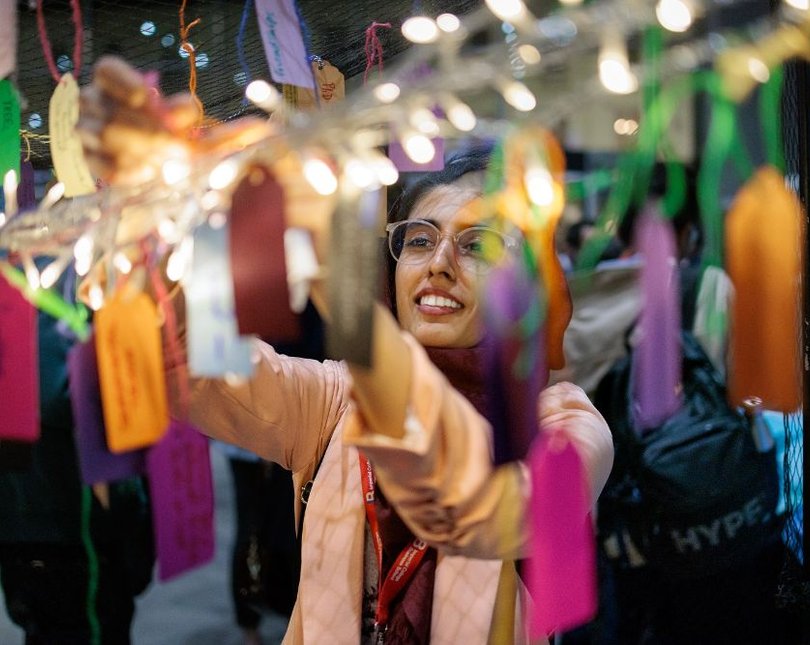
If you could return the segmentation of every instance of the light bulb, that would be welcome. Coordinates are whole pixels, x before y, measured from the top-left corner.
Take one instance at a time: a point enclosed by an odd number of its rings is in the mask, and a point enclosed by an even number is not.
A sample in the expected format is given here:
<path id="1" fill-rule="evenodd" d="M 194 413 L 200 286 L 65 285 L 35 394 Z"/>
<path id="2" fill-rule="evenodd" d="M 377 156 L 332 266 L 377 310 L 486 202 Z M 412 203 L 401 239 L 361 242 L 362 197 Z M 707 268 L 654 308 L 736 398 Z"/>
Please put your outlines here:
<path id="1" fill-rule="evenodd" d="M 126 255 L 122 252 L 117 252 L 113 258 L 113 263 L 116 268 L 121 273 L 125 275 L 130 273 L 132 269 L 132 263 Z"/>
<path id="2" fill-rule="evenodd" d="M 526 8 L 522 0 L 485 0 L 488 7 L 501 21 L 511 22 L 524 17 L 526 13 Z"/>
<path id="3" fill-rule="evenodd" d="M 363 189 L 368 188 L 377 183 L 377 177 L 373 170 L 365 163 L 359 159 L 354 158 L 348 161 L 344 167 L 344 171 L 348 179 L 357 187 Z"/>
<path id="4" fill-rule="evenodd" d="M 432 136 L 438 135 L 440 130 L 433 113 L 426 108 L 416 108 L 410 115 L 409 119 L 412 125 L 419 131 L 424 134 Z"/>
<path id="5" fill-rule="evenodd" d="M 373 91 L 375 96 L 381 103 L 390 103 L 396 100 L 400 94 L 400 88 L 396 83 L 390 82 L 379 84 Z"/>
<path id="6" fill-rule="evenodd" d="M 3 179 L 3 187 L 5 202 L 5 211 L 8 217 L 11 217 L 17 213 L 18 206 L 17 201 L 17 190 L 18 184 L 16 171 L 12 169 L 6 172 Z"/>
<path id="7" fill-rule="evenodd" d="M 445 13 L 438 16 L 436 19 L 437 26 L 443 31 L 447 33 L 451 33 L 457 31 L 460 27 L 460 21 L 453 13 Z"/>
<path id="8" fill-rule="evenodd" d="M 608 33 L 605 38 L 600 49 L 598 60 L 600 81 L 608 91 L 618 94 L 630 94 L 638 89 L 638 80 L 630 68 L 625 44 L 619 35 Z"/>
<path id="9" fill-rule="evenodd" d="M 510 81 L 501 88 L 505 101 L 519 111 L 528 112 L 532 110 L 536 107 L 537 103 L 535 96 L 524 84 L 518 81 Z"/>
<path id="10" fill-rule="evenodd" d="M 189 163 L 184 160 L 178 159 L 168 159 L 163 164 L 161 169 L 163 178 L 166 184 L 171 185 L 176 184 L 185 179 L 190 175 L 191 169 Z"/>
<path id="11" fill-rule="evenodd" d="M 170 254 L 166 267 L 166 275 L 169 280 L 173 282 L 179 282 L 185 274 L 188 263 L 190 247 L 186 244 L 182 243 Z"/>
<path id="12" fill-rule="evenodd" d="M 333 194 L 337 190 L 338 182 L 331 168 L 323 160 L 316 158 L 310 158 L 304 163 L 303 170 L 304 176 L 317 193 L 325 196 Z"/>
<path id="13" fill-rule="evenodd" d="M 221 190 L 225 188 L 235 180 L 238 174 L 239 168 L 237 163 L 231 159 L 226 159 L 217 165 L 212 171 L 209 176 L 209 184 L 212 189 Z"/>
<path id="14" fill-rule="evenodd" d="M 435 21 L 426 16 L 414 16 L 406 20 L 402 25 L 401 29 L 403 36 L 412 42 L 422 44 L 434 42 L 439 37 L 439 29 Z"/>
<path id="15" fill-rule="evenodd" d="M 791 7 L 803 11 L 810 9 L 810 1 L 806 0 L 785 0 L 785 3 Z"/>
<path id="16" fill-rule="evenodd" d="M 517 49 L 518 53 L 523 61 L 528 65 L 537 65 L 541 60 L 541 54 L 535 46 L 528 44 L 520 44 Z"/>
<path id="17" fill-rule="evenodd" d="M 39 279 L 42 288 L 48 289 L 55 284 L 62 273 L 64 269 L 67 258 L 63 257 L 55 260 L 45 267 L 40 276 Z"/>
<path id="18" fill-rule="evenodd" d="M 693 19 L 693 13 L 688 4 L 683 0 L 659 0 L 656 6 L 656 15 L 660 24 L 666 29 L 673 32 L 680 33 L 685 31 L 692 25 Z"/>
<path id="19" fill-rule="evenodd" d="M 430 138 L 422 134 L 416 133 L 411 133 L 402 138 L 402 143 L 403 149 L 409 158 L 414 162 L 418 164 L 426 164 L 433 160 L 436 153 L 435 148 Z"/>
<path id="20" fill-rule="evenodd" d="M 6 223 L 7 219 L 5 213 L 6 212 L 0 211 L 0 227 L 1 227 Z"/>
<path id="21" fill-rule="evenodd" d="M 76 273 L 80 276 L 86 275 L 89 271 L 92 265 L 94 243 L 93 238 L 86 234 L 80 237 L 75 244 L 73 252 L 75 260 L 75 265 Z"/>
<path id="22" fill-rule="evenodd" d="M 377 154 L 372 162 L 372 166 L 379 182 L 383 185 L 388 186 L 395 184 L 399 178 L 399 174 L 393 162 L 387 157 Z"/>
<path id="23" fill-rule="evenodd" d="M 227 222 L 227 218 L 225 214 L 221 212 L 214 212 L 209 215 L 207 220 L 208 224 L 212 229 L 217 230 L 223 228 Z"/>
<path id="24" fill-rule="evenodd" d="M 476 117 L 472 109 L 467 104 L 454 99 L 447 109 L 447 119 L 454 127 L 460 131 L 465 132 L 471 131 L 475 128 L 477 121 Z"/>
<path id="25" fill-rule="evenodd" d="M 104 292 L 100 285 L 96 284 L 93 284 L 88 291 L 88 298 L 90 307 L 93 311 L 97 311 L 102 308 L 104 301 Z"/>
<path id="26" fill-rule="evenodd" d="M 538 206 L 545 207 L 550 206 L 554 200 L 554 190 L 553 181 L 548 169 L 538 165 L 532 165 L 526 171 L 524 175 L 524 182 L 530 201 Z"/>
<path id="27" fill-rule="evenodd" d="M 246 97 L 252 102 L 266 111 L 270 111 L 279 105 L 281 98 L 280 93 L 271 85 L 262 79 L 257 79 L 248 84 L 245 90 Z"/>
<path id="28" fill-rule="evenodd" d="M 751 57 L 748 61 L 747 65 L 750 76 L 760 83 L 766 83 L 770 77 L 770 72 L 766 64 L 760 59 L 756 57 Z"/>

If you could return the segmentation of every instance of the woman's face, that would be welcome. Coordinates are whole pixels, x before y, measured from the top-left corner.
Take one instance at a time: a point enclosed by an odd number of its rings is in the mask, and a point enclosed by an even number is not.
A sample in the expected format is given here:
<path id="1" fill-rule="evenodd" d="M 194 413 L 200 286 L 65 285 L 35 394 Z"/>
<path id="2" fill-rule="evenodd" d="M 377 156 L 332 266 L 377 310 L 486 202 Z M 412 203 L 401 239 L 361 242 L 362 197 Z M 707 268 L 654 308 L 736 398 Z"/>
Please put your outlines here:
<path id="1" fill-rule="evenodd" d="M 476 273 L 459 265 L 452 236 L 477 222 L 480 191 L 467 187 L 452 184 L 439 186 L 431 190 L 418 201 L 410 214 L 409 219 L 421 219 L 431 221 L 441 230 L 443 236 L 435 251 L 418 264 L 397 263 L 395 277 L 397 313 L 401 327 L 412 334 L 425 347 L 469 348 L 479 343 L 483 332 L 479 314 Z"/>

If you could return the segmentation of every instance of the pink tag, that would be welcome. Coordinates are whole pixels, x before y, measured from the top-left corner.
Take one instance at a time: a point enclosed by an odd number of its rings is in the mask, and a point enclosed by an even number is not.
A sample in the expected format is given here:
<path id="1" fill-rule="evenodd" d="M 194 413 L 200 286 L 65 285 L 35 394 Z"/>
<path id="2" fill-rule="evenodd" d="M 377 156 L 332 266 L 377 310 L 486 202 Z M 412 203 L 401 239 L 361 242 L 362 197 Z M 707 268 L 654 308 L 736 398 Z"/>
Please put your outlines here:
<path id="1" fill-rule="evenodd" d="M 580 458 L 575 448 L 562 432 L 544 431 L 533 444 L 528 460 L 532 481 L 532 494 L 529 507 L 530 535 L 530 549 L 527 574 L 529 591 L 533 600 L 533 609 L 529 619 L 530 636 L 536 638 L 546 636 L 552 632 L 561 632 L 585 623 L 595 616 L 598 607 L 595 562 L 595 547 L 592 524 L 587 500 L 586 479 Z"/>
<path id="2" fill-rule="evenodd" d="M 314 79 L 302 34 L 301 23 L 294 0 L 256 0 L 256 9 L 259 26 L 266 57 L 272 78 L 278 83 L 295 85 L 314 89 Z"/>
<path id="3" fill-rule="evenodd" d="M 180 421 L 172 420 L 170 427 L 162 440 L 150 448 L 147 453 L 147 468 L 153 512 L 160 580 L 165 581 L 210 561 L 214 556 L 213 494 L 212 479 L 207 439 L 194 428 Z"/>
<path id="4" fill-rule="evenodd" d="M 16 288 L 12 287 L 4 278 L 0 277 L 0 393 L 0 438 L 20 441 L 33 442 L 40 437 L 39 404 L 38 355 L 36 312 Z"/>
<path id="5" fill-rule="evenodd" d="M 440 137 L 431 139 L 436 152 L 432 160 L 424 164 L 417 163 L 410 159 L 405 152 L 401 144 L 397 141 L 391 141 L 388 148 L 388 155 L 391 160 L 399 171 L 406 172 L 421 172 L 438 171 L 444 169 L 444 140 Z"/>

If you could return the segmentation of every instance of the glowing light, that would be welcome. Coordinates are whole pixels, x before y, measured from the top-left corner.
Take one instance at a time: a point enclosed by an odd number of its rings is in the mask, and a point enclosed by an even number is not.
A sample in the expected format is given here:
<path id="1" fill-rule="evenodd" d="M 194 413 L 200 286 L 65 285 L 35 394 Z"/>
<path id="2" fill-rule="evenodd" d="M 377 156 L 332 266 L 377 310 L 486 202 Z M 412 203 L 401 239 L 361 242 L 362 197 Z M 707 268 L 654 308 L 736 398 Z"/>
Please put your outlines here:
<path id="1" fill-rule="evenodd" d="M 436 19 L 436 24 L 441 30 L 447 33 L 451 33 L 457 31 L 460 27 L 460 22 L 457 16 L 451 13 L 445 13 L 440 15 Z"/>
<path id="2" fill-rule="evenodd" d="M 678 33 L 686 31 L 693 24 L 693 12 L 687 3 L 683 0 L 659 0 L 656 6 L 656 15 L 659 22 L 664 28 L 670 31 Z"/>
<path id="3" fill-rule="evenodd" d="M 189 42 L 184 42 L 178 49 L 178 53 L 181 58 L 188 58 L 190 55 L 190 53 L 195 51 L 193 44 Z"/>
<path id="4" fill-rule="evenodd" d="M 204 51 L 196 56 L 195 61 L 195 66 L 198 68 L 204 68 L 208 66 L 209 62 L 209 56 Z"/>
<path id="5" fill-rule="evenodd" d="M 609 34 L 604 41 L 599 53 L 599 75 L 601 83 L 608 91 L 618 94 L 630 94 L 638 89 L 638 80 L 631 70 L 629 64 L 625 42 L 618 36 Z"/>
<path id="6" fill-rule="evenodd" d="M 754 57 L 749 58 L 747 65 L 750 76 L 760 83 L 766 83 L 770 77 L 770 72 L 766 64 L 761 59 Z"/>
<path id="7" fill-rule="evenodd" d="M 376 173 L 365 163 L 358 159 L 351 159 L 344 165 L 344 170 L 348 179 L 358 188 L 365 189 L 372 187 L 377 181 Z"/>
<path id="8" fill-rule="evenodd" d="M 157 228 L 159 236 L 165 241 L 171 243 L 175 241 L 177 236 L 177 226 L 170 218 L 164 218 L 159 223 Z"/>
<path id="9" fill-rule="evenodd" d="M 422 134 L 416 133 L 412 133 L 405 136 L 402 140 L 402 145 L 405 152 L 410 159 L 418 164 L 425 164 L 432 161 L 436 153 L 435 148 L 430 138 Z"/>
<path id="10" fill-rule="evenodd" d="M 414 127 L 422 133 L 428 135 L 438 135 L 440 130 L 435 117 L 433 113 L 426 108 L 418 108 L 412 112 L 411 112 L 409 120 Z"/>
<path id="11" fill-rule="evenodd" d="M 16 171 L 12 169 L 6 172 L 3 178 L 3 190 L 5 202 L 6 216 L 11 217 L 17 213 L 18 206 L 17 199 L 17 193 L 18 183 Z"/>
<path id="12" fill-rule="evenodd" d="M 810 1 L 806 0 L 785 0 L 786 4 L 796 9 L 804 11 L 810 9 Z"/>
<path id="13" fill-rule="evenodd" d="M 157 31 L 155 23 L 151 21 L 144 21 L 140 27 L 140 31 L 141 35 L 148 37 L 154 36 Z"/>
<path id="14" fill-rule="evenodd" d="M 534 109 L 537 104 L 536 98 L 532 92 L 522 83 L 518 81 L 511 81 L 502 86 L 502 92 L 506 102 L 519 111 L 528 112 Z"/>
<path id="15" fill-rule="evenodd" d="M 173 282 L 179 282 L 184 276 L 189 266 L 192 252 L 192 247 L 191 238 L 185 238 L 181 244 L 171 253 L 167 262 L 166 269 L 166 277 Z"/>
<path id="16" fill-rule="evenodd" d="M 227 218 L 225 214 L 221 212 L 214 212 L 209 215 L 208 219 L 208 223 L 211 228 L 215 230 L 220 229 L 225 226 L 227 222 Z"/>
<path id="17" fill-rule="evenodd" d="M 541 54 L 535 46 L 528 44 L 523 44 L 518 46 L 517 51 L 522 60 L 528 65 L 537 65 L 541 60 Z"/>
<path id="18" fill-rule="evenodd" d="M 330 167 L 323 160 L 315 158 L 311 158 L 304 163 L 303 172 L 305 177 L 315 191 L 324 196 L 333 194 L 337 190 L 338 184 L 338 180 Z"/>
<path id="19" fill-rule="evenodd" d="M 80 276 L 85 276 L 89 271 L 92 265 L 94 244 L 93 238 L 86 234 L 80 237 L 74 246 L 73 252 L 75 260 L 75 265 L 76 273 Z"/>
<path id="20" fill-rule="evenodd" d="M 65 54 L 63 54 L 57 57 L 56 63 L 58 70 L 64 73 L 68 72 L 73 70 L 73 63 L 70 58 L 70 57 Z"/>
<path id="21" fill-rule="evenodd" d="M 247 85 L 245 92 L 246 97 L 252 102 L 263 109 L 267 111 L 276 107 L 281 100 L 281 95 L 275 88 L 264 80 L 259 79 L 253 81 Z"/>
<path id="22" fill-rule="evenodd" d="M 63 256 L 58 258 L 45 267 L 39 278 L 40 284 L 42 288 L 47 289 L 51 288 L 57 281 L 60 275 L 63 273 L 67 259 L 67 257 Z"/>
<path id="23" fill-rule="evenodd" d="M 212 171 L 209 176 L 209 184 L 212 189 L 221 190 L 230 185 L 236 178 L 239 171 L 239 167 L 235 161 L 231 159 L 227 159 L 218 164 Z"/>
<path id="24" fill-rule="evenodd" d="M 24 257 L 23 260 L 24 270 L 29 287 L 33 290 L 39 289 L 41 285 L 41 280 L 39 272 L 32 260 L 28 257 Z"/>
<path id="25" fill-rule="evenodd" d="M 633 119 L 626 119 L 620 118 L 615 121 L 613 126 L 614 132 L 619 135 L 629 136 L 634 134 L 638 131 L 639 123 Z"/>
<path id="26" fill-rule="evenodd" d="M 175 36 L 172 34 L 166 34 L 162 36 L 160 42 L 163 47 L 166 48 L 173 46 L 175 43 Z"/>
<path id="27" fill-rule="evenodd" d="M 117 252 L 113 258 L 113 263 L 117 270 L 121 273 L 125 275 L 130 273 L 132 269 L 132 263 L 126 255 L 122 252 Z"/>
<path id="28" fill-rule="evenodd" d="M 247 82 L 248 76 L 244 71 L 239 71 L 233 74 L 233 80 L 236 85 L 241 87 L 245 86 Z"/>
<path id="29" fill-rule="evenodd" d="M 1 227 L 5 224 L 7 220 L 6 216 L 4 212 L 0 211 L 0 227 Z"/>
<path id="30" fill-rule="evenodd" d="M 402 25 L 401 29 L 403 36 L 412 42 L 422 44 L 434 42 L 439 37 L 439 29 L 435 21 L 426 16 L 414 16 L 406 20 Z"/>
<path id="31" fill-rule="evenodd" d="M 101 309 L 104 303 L 104 292 L 100 285 L 96 284 L 93 284 L 88 291 L 88 298 L 90 307 L 93 311 L 97 311 Z"/>
<path id="32" fill-rule="evenodd" d="M 524 177 L 524 182 L 530 200 L 536 205 L 543 207 L 550 206 L 554 200 L 554 189 L 552 177 L 547 169 L 537 165 L 532 165 L 526 171 Z"/>
<path id="33" fill-rule="evenodd" d="M 390 103 L 396 100 L 400 94 L 400 87 L 395 83 L 391 82 L 387 82 L 377 86 L 373 91 L 375 97 L 382 103 Z"/>
<path id="34" fill-rule="evenodd" d="M 584 0 L 559 0 L 562 5 L 567 6 L 577 6 L 582 4 Z"/>
<path id="35" fill-rule="evenodd" d="M 375 157 L 372 163 L 372 166 L 379 182 L 384 185 L 388 186 L 396 183 L 399 177 L 399 174 L 394 164 L 389 158 L 380 155 Z"/>
<path id="36" fill-rule="evenodd" d="M 487 7 L 500 19 L 504 21 L 511 21 L 522 18 L 526 15 L 526 8 L 522 0 L 486 0 Z"/>
<path id="37" fill-rule="evenodd" d="M 210 211 L 216 209 L 220 204 L 220 196 L 217 190 L 210 190 L 205 192 L 200 200 L 200 204 L 205 211 Z"/>
<path id="38" fill-rule="evenodd" d="M 37 129 L 42 126 L 43 120 L 40 114 L 34 111 L 29 117 L 28 122 L 29 128 L 33 129 Z"/>
<path id="39" fill-rule="evenodd" d="M 48 191 L 42 202 L 41 207 L 43 209 L 49 208 L 63 197 L 65 193 L 65 186 L 63 182 L 56 182 Z"/>
<path id="40" fill-rule="evenodd" d="M 162 164 L 162 176 L 167 185 L 174 185 L 185 179 L 190 175 L 191 169 L 189 163 L 184 160 L 176 159 L 169 159 Z"/>
<path id="41" fill-rule="evenodd" d="M 447 109 L 447 119 L 457 130 L 464 132 L 468 132 L 473 130 L 478 122 L 472 109 L 466 104 L 458 100 L 454 100 Z"/>

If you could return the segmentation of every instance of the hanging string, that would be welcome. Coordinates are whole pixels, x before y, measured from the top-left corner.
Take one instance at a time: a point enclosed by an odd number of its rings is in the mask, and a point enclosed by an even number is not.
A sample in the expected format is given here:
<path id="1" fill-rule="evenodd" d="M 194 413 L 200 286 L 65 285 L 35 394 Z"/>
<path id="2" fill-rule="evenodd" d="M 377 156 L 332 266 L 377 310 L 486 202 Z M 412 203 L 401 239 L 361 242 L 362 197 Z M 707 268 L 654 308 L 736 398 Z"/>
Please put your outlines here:
<path id="1" fill-rule="evenodd" d="M 181 47 L 188 55 L 190 68 L 189 79 L 189 90 L 193 100 L 197 106 L 199 114 L 198 125 L 202 123 L 204 112 L 204 107 L 196 92 L 197 84 L 196 59 L 196 53 L 194 47 L 188 40 L 188 36 L 191 29 L 202 21 L 199 17 L 187 25 L 185 23 L 185 11 L 187 0 L 182 0 L 181 6 L 179 12 Z"/>
<path id="2" fill-rule="evenodd" d="M 376 65 L 380 74 L 383 70 L 383 52 L 382 45 L 377 34 L 377 28 L 391 29 L 391 23 L 379 23 L 375 21 L 366 29 L 365 49 L 366 59 L 366 67 L 364 72 L 363 83 L 367 82 L 369 71 Z"/>
<path id="3" fill-rule="evenodd" d="M 253 0 L 246 0 L 243 9 L 240 21 L 240 24 L 236 39 L 236 45 L 238 61 L 245 77 L 245 85 L 249 84 L 252 80 L 250 70 L 246 60 L 244 46 L 245 35 L 249 16 L 253 7 Z M 249 102 L 247 98 L 243 96 L 243 104 Z"/>
<path id="4" fill-rule="evenodd" d="M 98 558 L 93 545 L 92 537 L 90 532 L 93 490 L 88 486 L 82 486 L 82 492 L 81 535 L 87 558 L 88 572 L 86 603 L 86 609 L 90 630 L 90 645 L 101 645 L 101 634 L 100 625 L 96 609 L 96 603 L 99 579 L 99 569 Z"/>
<path id="5" fill-rule="evenodd" d="M 23 141 L 24 141 L 26 148 L 26 154 L 24 162 L 29 162 L 31 155 L 31 146 L 30 142 L 29 135 L 25 130 L 20 132 Z"/>
<path id="6" fill-rule="evenodd" d="M 43 0 L 37 0 L 37 24 L 41 44 L 46 63 L 50 72 L 56 83 L 60 83 L 61 75 L 54 60 L 51 44 L 48 38 L 43 9 Z M 79 0 L 71 0 L 72 16 L 75 31 L 74 35 L 73 70 L 77 79 L 81 69 L 81 55 L 83 44 L 83 31 L 82 18 Z"/>

